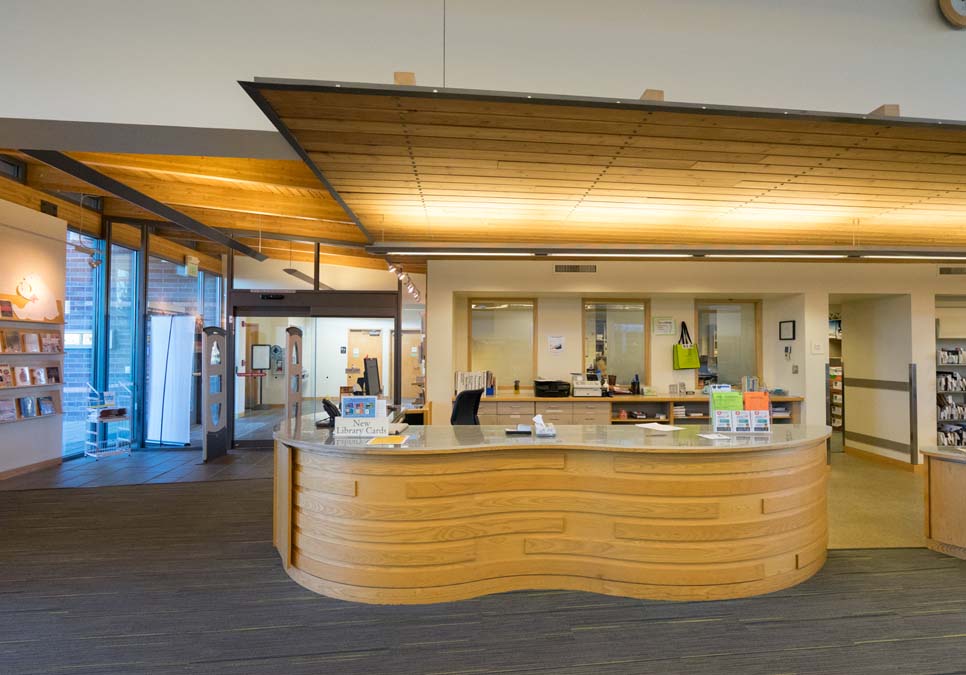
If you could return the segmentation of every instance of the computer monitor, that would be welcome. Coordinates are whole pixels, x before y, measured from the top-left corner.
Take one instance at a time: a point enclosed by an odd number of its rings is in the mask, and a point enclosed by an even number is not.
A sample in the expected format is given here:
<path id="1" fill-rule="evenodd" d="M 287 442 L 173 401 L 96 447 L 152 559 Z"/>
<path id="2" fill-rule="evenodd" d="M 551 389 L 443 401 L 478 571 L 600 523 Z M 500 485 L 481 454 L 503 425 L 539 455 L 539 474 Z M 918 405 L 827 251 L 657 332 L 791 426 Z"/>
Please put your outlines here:
<path id="1" fill-rule="evenodd" d="M 378 359 L 366 357 L 364 363 L 365 395 L 378 395 L 382 393 L 381 383 L 379 378 Z"/>

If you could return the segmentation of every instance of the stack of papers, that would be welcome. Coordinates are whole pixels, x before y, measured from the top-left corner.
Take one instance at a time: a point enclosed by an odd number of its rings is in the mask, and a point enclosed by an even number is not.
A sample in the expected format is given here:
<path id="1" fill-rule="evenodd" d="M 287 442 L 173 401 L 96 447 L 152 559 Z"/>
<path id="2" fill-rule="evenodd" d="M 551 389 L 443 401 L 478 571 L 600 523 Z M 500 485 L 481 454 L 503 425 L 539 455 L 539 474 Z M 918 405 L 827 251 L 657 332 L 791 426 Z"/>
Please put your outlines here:
<path id="1" fill-rule="evenodd" d="M 662 432 L 683 430 L 683 427 L 681 427 L 654 422 L 648 423 L 637 424 L 634 426 L 655 431 L 662 431 Z"/>

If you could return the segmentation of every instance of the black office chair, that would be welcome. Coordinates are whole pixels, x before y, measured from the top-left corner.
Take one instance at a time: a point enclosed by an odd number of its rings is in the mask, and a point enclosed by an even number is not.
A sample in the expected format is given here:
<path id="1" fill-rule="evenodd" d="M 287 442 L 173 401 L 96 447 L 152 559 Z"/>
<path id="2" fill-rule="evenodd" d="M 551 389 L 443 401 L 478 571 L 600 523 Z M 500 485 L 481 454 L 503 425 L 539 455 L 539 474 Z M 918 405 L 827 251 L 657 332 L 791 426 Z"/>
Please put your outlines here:
<path id="1" fill-rule="evenodd" d="M 452 425 L 479 425 L 478 411 L 481 397 L 484 391 L 482 388 L 475 390 L 466 390 L 459 393 L 456 398 L 453 407 L 450 421 Z"/>

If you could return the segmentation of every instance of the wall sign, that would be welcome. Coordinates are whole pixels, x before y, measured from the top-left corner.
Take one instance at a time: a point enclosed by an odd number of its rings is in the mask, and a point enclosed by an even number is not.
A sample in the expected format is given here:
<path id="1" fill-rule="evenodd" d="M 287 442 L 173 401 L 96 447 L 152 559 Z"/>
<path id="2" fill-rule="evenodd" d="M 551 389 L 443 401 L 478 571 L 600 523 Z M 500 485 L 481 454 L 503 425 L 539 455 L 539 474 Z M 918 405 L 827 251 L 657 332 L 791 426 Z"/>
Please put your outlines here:
<path id="1" fill-rule="evenodd" d="M 675 323 L 673 317 L 654 317 L 652 320 L 652 333 L 655 335 L 676 335 L 676 330 Z"/>

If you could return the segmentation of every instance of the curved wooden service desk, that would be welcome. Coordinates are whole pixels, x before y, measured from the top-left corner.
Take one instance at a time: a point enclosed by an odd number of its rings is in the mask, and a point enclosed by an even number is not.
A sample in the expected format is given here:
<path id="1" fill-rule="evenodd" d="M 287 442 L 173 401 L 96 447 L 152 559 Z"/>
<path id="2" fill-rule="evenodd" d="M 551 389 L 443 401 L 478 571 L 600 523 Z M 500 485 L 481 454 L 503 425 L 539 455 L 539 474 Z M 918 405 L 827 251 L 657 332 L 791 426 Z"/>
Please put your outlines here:
<path id="1" fill-rule="evenodd" d="M 521 589 L 566 589 L 662 600 L 704 600 L 745 597 L 791 587 L 818 572 L 827 557 L 826 428 L 784 424 L 768 435 L 736 435 L 724 442 L 699 438 L 706 426 L 661 435 L 630 426 L 598 426 L 558 426 L 556 439 L 506 436 L 502 427 L 409 427 L 410 439 L 403 448 L 367 447 L 365 439 L 333 439 L 327 429 L 276 435 L 274 520 L 274 540 L 288 574 L 301 585 L 324 595 L 360 602 L 392 604 L 433 603 Z"/>

